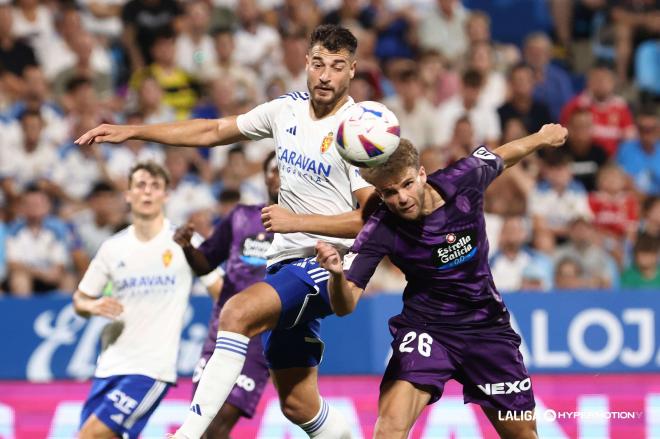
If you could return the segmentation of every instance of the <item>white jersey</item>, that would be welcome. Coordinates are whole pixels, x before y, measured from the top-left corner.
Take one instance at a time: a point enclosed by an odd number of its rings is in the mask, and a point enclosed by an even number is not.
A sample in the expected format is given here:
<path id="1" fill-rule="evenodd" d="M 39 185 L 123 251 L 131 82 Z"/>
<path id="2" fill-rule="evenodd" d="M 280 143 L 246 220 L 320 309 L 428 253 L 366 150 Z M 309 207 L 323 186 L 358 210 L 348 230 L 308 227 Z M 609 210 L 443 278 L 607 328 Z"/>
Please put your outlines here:
<path id="1" fill-rule="evenodd" d="M 115 375 L 136 374 L 144 375 L 161 381 L 176 382 L 176 366 L 179 342 L 193 278 L 193 273 L 186 260 L 183 252 L 173 239 L 175 228 L 166 219 L 162 230 L 147 243 L 137 239 L 133 225 L 114 235 L 102 244 L 79 285 L 79 290 L 89 296 L 100 297 L 109 280 L 112 284 L 112 294 L 123 306 L 122 314 L 105 328 L 95 376 L 101 378 Z M 205 283 L 209 282 L 215 271 L 206 276 Z M 195 244 L 202 240 L 198 235 Z"/>
<path id="2" fill-rule="evenodd" d="M 281 181 L 278 204 L 298 214 L 338 215 L 356 209 L 355 191 L 370 185 L 361 178 L 358 169 L 344 161 L 336 150 L 334 142 L 334 133 L 343 112 L 354 103 L 352 98 L 333 115 L 319 120 L 311 119 L 309 94 L 305 92 L 292 92 L 259 106 L 237 118 L 237 125 L 242 134 L 254 140 L 273 137 L 276 143 L 278 166 Z M 353 239 L 335 238 L 305 233 L 276 234 L 267 255 L 269 265 L 287 259 L 313 256 L 317 240 L 323 240 L 343 249 L 347 249 L 352 245 Z"/>

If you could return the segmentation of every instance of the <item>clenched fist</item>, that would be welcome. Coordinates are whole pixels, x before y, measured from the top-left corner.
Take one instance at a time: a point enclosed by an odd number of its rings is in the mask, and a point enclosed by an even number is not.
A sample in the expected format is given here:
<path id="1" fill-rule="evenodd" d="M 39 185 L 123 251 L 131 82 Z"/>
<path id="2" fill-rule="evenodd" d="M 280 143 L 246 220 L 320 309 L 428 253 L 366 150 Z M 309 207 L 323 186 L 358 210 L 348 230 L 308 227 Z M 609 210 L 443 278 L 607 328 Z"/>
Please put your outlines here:
<path id="1" fill-rule="evenodd" d="M 336 248 L 330 244 L 319 240 L 316 245 L 316 252 L 317 256 L 316 258 L 320 266 L 333 274 L 340 274 L 343 272 L 343 268 L 340 255 Z"/>
<path id="2" fill-rule="evenodd" d="M 568 130 L 560 124 L 545 124 L 537 133 L 542 136 L 544 144 L 550 147 L 558 147 L 562 146 L 565 142 L 567 138 L 568 134 Z"/>
<path id="3" fill-rule="evenodd" d="M 180 246 L 184 249 L 191 246 L 191 239 L 194 232 L 194 228 L 189 222 L 187 225 L 181 226 L 177 228 L 173 237 L 174 241 Z"/>
<path id="4" fill-rule="evenodd" d="M 268 232 L 277 233 L 291 233 L 300 231 L 297 225 L 297 220 L 298 218 L 296 214 L 285 208 L 276 204 L 272 204 L 263 208 L 261 217 L 263 225 Z"/>

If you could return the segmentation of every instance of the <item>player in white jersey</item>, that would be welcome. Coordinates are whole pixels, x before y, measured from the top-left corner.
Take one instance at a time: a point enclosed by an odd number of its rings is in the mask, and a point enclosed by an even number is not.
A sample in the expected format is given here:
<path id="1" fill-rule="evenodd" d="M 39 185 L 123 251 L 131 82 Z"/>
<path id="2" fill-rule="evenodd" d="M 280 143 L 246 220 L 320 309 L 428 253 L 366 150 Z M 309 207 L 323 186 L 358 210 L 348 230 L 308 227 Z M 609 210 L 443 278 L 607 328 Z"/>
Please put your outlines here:
<path id="1" fill-rule="evenodd" d="M 264 281 L 253 285 L 230 299 L 221 311 L 216 349 L 205 369 L 188 416 L 175 437 L 194 439 L 199 438 L 230 392 L 244 364 L 246 348 L 250 337 L 264 332 L 264 352 L 286 417 L 314 438 L 346 438 L 351 436 L 347 422 L 320 397 L 317 381 L 317 371 L 323 348 L 319 335 L 320 318 L 332 313 L 326 289 L 328 274 L 313 258 L 316 241 L 321 239 L 346 249 L 363 225 L 362 212 L 354 209 L 358 206 L 365 207 L 374 189 L 360 177 L 358 170 L 341 159 L 333 144 L 333 135 L 341 114 L 353 101 L 348 95 L 349 84 L 355 73 L 357 40 L 346 28 L 324 24 L 313 31 L 306 59 L 308 92 L 293 92 L 257 107 L 246 114 L 214 120 L 197 120 L 147 126 L 124 126 L 102 125 L 82 135 L 76 143 L 107 142 L 118 143 L 133 138 L 180 146 L 212 146 L 245 140 L 272 137 L 276 140 L 278 163 L 281 181 L 279 204 L 264 208 L 262 217 L 267 230 L 276 233 L 268 258 L 268 273 Z"/>
<path id="2" fill-rule="evenodd" d="M 139 163 L 131 170 L 126 198 L 131 208 L 132 224 L 103 243 L 85 274 L 73 298 L 75 311 L 84 317 L 103 316 L 113 320 L 104 330 L 103 348 L 98 360 L 91 390 L 82 410 L 80 438 L 136 438 L 168 389 L 176 380 L 176 363 L 181 332 L 192 284 L 193 274 L 180 247 L 173 239 L 175 228 L 164 216 L 164 204 L 167 198 L 168 174 L 163 168 L 153 162 Z M 201 280 L 214 295 L 219 293 L 221 282 L 218 272 L 212 272 Z M 104 290 L 110 281 L 112 288 L 111 296 L 104 296 Z M 197 243 L 201 243 L 201 237 L 197 236 Z"/>

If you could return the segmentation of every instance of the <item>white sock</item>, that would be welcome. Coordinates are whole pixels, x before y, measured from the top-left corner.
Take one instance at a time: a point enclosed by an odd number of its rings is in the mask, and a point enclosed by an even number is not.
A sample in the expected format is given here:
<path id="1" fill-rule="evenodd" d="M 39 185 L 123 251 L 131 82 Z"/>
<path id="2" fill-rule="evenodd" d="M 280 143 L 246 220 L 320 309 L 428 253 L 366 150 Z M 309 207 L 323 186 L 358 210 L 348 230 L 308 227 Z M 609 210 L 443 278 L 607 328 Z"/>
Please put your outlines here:
<path id="1" fill-rule="evenodd" d="M 349 425 L 343 415 L 331 407 L 326 401 L 322 399 L 319 413 L 311 420 L 299 426 L 308 434 L 310 438 L 319 439 L 351 439 L 351 433 Z"/>
<path id="2" fill-rule="evenodd" d="M 241 334 L 219 330 L 215 349 L 204 370 L 196 391 L 187 417 L 184 423 L 177 431 L 177 438 L 182 436 L 188 439 L 199 439 L 203 434 L 225 401 L 236 382 L 244 365 L 249 338 Z"/>

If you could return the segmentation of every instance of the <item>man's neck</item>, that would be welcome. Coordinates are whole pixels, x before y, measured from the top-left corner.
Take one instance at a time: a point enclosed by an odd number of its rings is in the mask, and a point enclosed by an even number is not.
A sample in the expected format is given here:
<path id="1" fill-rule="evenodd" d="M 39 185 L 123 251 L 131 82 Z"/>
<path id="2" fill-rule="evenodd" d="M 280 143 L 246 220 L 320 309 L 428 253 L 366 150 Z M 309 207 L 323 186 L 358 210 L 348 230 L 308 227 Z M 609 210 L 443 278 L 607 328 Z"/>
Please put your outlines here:
<path id="1" fill-rule="evenodd" d="M 424 207 L 422 211 L 422 216 L 427 216 L 431 214 L 441 207 L 445 205 L 445 201 L 437 190 L 427 182 L 424 189 Z"/>
<path id="2" fill-rule="evenodd" d="M 325 105 L 323 104 L 319 105 L 310 100 L 310 114 L 314 120 L 319 120 L 332 115 L 336 113 L 348 100 L 348 95 L 345 95 L 338 100 L 333 104 L 329 104 Z"/>
<path id="3" fill-rule="evenodd" d="M 162 229 L 164 225 L 164 217 L 162 212 L 155 217 L 142 217 L 134 214 L 133 224 L 136 237 L 143 242 L 149 241 L 155 237 Z"/>

